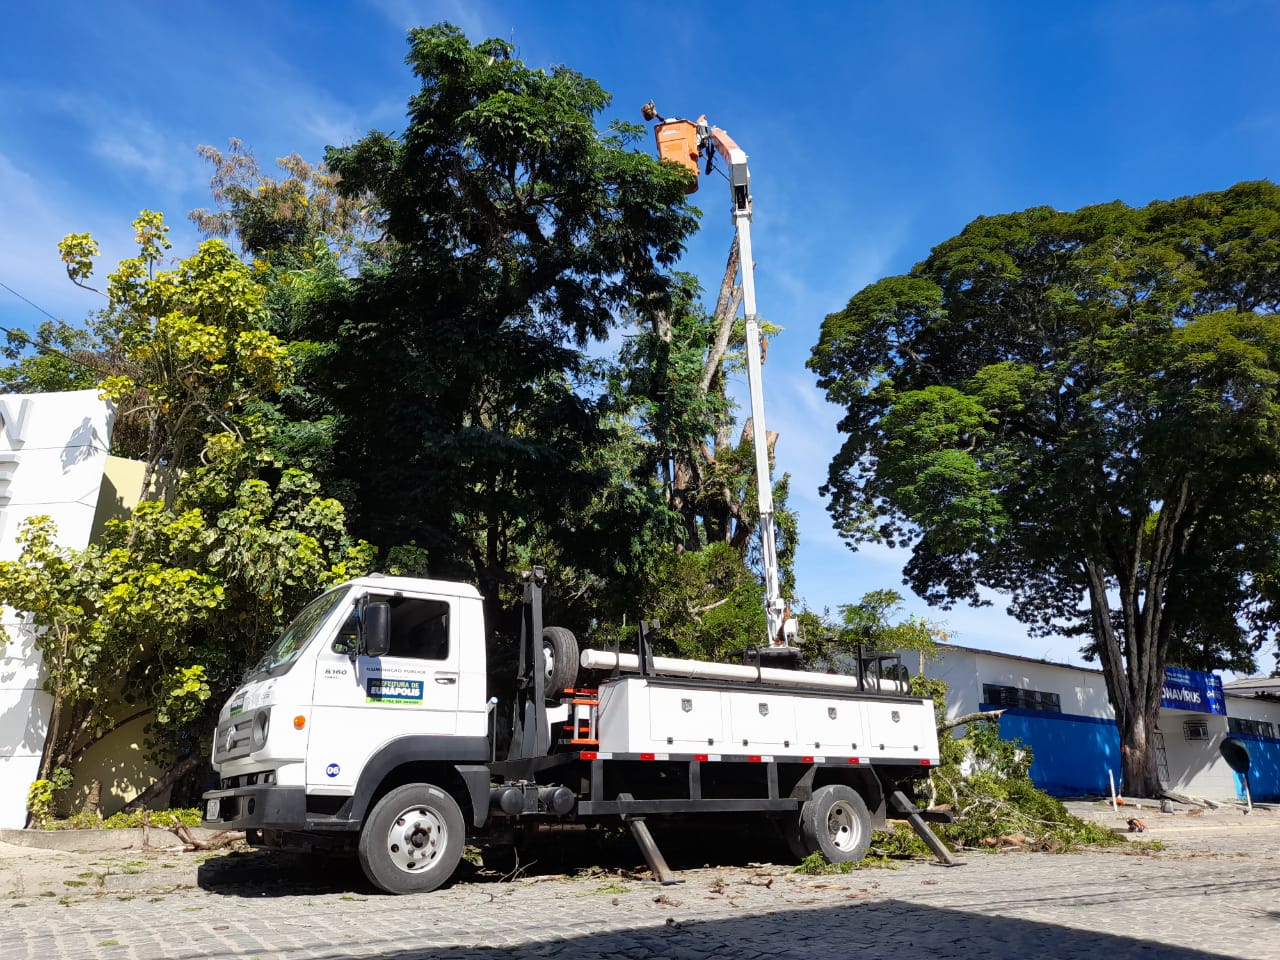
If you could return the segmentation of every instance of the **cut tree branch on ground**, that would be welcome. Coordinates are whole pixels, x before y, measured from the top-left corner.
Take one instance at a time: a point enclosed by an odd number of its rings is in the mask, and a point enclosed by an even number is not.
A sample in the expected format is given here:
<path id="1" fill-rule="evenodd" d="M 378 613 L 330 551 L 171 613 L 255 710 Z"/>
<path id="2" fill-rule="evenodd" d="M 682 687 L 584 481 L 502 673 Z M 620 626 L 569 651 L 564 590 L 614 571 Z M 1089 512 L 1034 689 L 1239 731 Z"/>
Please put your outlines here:
<path id="1" fill-rule="evenodd" d="M 986 720 L 996 720 L 1005 712 L 1005 708 L 996 710 L 973 712 L 942 723 L 938 729 L 940 733 L 970 723 Z"/>
<path id="2" fill-rule="evenodd" d="M 185 851 L 208 851 L 222 848 L 245 839 L 245 831 L 219 831 L 214 833 L 202 840 L 195 837 L 192 833 L 190 828 L 184 825 L 178 825 L 170 828 L 171 832 L 183 842 Z"/>

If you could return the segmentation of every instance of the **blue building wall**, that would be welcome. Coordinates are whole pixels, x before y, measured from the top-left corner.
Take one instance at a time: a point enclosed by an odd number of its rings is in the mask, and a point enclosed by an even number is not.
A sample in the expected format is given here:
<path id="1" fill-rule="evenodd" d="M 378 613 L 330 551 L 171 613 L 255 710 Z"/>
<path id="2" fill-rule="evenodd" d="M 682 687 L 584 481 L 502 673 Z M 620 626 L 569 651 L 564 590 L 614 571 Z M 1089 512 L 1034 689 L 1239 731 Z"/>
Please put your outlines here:
<path id="1" fill-rule="evenodd" d="M 1259 802 L 1269 802 L 1280 801 L 1280 739 L 1269 738 L 1232 732 L 1231 737 L 1244 743 L 1250 755 L 1249 776 L 1249 786 L 1252 799 Z M 1244 777 L 1236 772 L 1235 777 L 1238 799 L 1244 799 Z"/>
<path id="2" fill-rule="evenodd" d="M 999 721 L 1000 734 L 1003 739 L 1020 741 L 1031 749 L 1034 758 L 1029 773 L 1036 786 L 1055 796 L 1107 795 L 1110 791 L 1108 770 L 1113 771 L 1118 784 L 1121 774 L 1119 733 L 1113 720 L 1014 708 L 1005 710 Z M 999 709 L 988 704 L 982 704 L 982 710 Z"/>

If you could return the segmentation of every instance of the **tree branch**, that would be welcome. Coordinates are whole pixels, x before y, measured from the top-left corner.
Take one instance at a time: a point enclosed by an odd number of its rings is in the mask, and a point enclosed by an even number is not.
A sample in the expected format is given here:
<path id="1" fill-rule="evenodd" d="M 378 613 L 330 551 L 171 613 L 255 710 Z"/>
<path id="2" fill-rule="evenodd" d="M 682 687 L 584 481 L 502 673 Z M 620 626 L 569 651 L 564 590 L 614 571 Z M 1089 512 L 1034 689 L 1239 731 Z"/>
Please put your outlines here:
<path id="1" fill-rule="evenodd" d="M 1002 708 L 996 710 L 972 712 L 940 724 L 937 730 L 941 733 L 969 723 L 985 720 L 998 720 L 1007 708 Z"/>

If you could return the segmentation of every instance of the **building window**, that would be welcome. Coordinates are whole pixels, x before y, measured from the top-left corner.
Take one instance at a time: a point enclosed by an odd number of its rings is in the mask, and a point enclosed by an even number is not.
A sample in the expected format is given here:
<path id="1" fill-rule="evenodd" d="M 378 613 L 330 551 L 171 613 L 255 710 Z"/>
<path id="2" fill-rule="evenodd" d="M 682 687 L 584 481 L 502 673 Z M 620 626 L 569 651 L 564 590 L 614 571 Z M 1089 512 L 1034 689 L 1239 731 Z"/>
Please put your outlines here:
<path id="1" fill-rule="evenodd" d="M 1209 738 L 1207 723 L 1202 720 L 1188 720 L 1183 723 L 1184 729 L 1184 739 L 1188 741 L 1207 741 Z"/>
<path id="2" fill-rule="evenodd" d="M 1060 698 L 1057 693 L 1017 688 L 1018 687 L 990 684 L 983 684 L 983 703 L 998 707 L 1023 709 L 1057 713 L 1061 713 Z"/>
<path id="3" fill-rule="evenodd" d="M 1229 717 L 1228 722 L 1229 732 L 1269 738 L 1275 738 L 1275 728 L 1271 722 Z"/>

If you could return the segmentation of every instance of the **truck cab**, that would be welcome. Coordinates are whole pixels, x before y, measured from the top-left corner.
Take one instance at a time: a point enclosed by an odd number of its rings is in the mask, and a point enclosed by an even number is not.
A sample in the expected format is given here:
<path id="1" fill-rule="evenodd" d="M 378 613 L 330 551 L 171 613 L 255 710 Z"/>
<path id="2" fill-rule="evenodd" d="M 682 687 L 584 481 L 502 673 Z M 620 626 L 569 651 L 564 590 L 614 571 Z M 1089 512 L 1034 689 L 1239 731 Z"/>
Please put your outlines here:
<path id="1" fill-rule="evenodd" d="M 304 608 L 245 678 L 220 711 L 211 760 L 220 773 L 220 789 L 206 797 L 206 819 L 230 826 L 294 829 L 300 826 L 339 828 L 350 820 L 362 773 L 390 762 L 399 754 L 431 755 L 482 762 L 488 759 L 485 633 L 480 593 L 471 585 L 426 579 L 373 576 L 351 581 L 325 592 Z M 365 634 L 371 611 L 386 618 L 386 651 L 369 649 Z"/>

